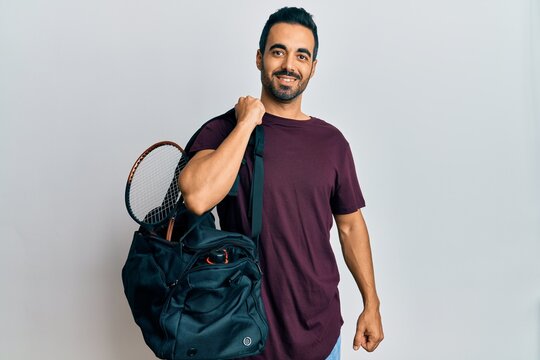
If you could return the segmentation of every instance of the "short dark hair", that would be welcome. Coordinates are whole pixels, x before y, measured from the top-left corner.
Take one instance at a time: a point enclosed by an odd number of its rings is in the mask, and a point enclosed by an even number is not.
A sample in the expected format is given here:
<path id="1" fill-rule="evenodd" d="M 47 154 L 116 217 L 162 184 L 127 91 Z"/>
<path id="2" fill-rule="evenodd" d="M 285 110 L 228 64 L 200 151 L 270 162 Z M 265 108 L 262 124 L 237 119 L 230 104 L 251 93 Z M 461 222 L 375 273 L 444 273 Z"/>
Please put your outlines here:
<path id="1" fill-rule="evenodd" d="M 278 23 L 298 24 L 306 27 L 312 31 L 315 42 L 313 53 L 313 60 L 316 60 L 318 49 L 318 42 L 317 27 L 313 19 L 312 15 L 302 8 L 292 7 L 284 7 L 270 15 L 262 31 L 259 43 L 259 48 L 262 54 L 264 55 L 268 35 L 272 26 Z"/>

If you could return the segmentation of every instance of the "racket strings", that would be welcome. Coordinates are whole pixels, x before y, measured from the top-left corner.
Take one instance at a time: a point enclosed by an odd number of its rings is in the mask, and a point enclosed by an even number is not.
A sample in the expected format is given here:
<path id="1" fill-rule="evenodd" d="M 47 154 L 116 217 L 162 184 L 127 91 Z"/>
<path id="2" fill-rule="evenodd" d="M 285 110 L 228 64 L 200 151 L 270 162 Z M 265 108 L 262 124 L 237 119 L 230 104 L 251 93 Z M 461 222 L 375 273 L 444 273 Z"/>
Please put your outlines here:
<path id="1" fill-rule="evenodd" d="M 140 221 L 150 224 L 156 224 L 161 222 L 168 216 L 180 197 L 180 193 L 178 185 L 178 177 L 186 162 L 185 157 L 182 157 L 182 152 L 176 147 L 169 145 L 162 145 L 153 150 L 144 157 L 138 165 L 131 181 L 129 199 L 131 209 L 135 217 Z"/>

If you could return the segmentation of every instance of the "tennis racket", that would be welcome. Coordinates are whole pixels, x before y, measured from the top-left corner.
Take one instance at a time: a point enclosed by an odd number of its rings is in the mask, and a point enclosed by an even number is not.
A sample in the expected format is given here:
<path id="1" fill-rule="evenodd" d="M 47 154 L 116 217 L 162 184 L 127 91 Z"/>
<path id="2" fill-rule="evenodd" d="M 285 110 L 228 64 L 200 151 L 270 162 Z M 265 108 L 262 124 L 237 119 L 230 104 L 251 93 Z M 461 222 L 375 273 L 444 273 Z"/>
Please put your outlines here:
<path id="1" fill-rule="evenodd" d="M 168 221 L 168 226 L 166 236 L 167 241 L 171 239 L 177 205 L 181 196 L 178 184 L 178 178 L 187 162 L 187 157 L 183 149 L 175 143 L 170 141 L 162 141 L 151 146 L 141 154 L 134 164 L 129 174 L 125 191 L 125 202 L 129 214 L 137 223 L 149 229 L 164 224 Z"/>

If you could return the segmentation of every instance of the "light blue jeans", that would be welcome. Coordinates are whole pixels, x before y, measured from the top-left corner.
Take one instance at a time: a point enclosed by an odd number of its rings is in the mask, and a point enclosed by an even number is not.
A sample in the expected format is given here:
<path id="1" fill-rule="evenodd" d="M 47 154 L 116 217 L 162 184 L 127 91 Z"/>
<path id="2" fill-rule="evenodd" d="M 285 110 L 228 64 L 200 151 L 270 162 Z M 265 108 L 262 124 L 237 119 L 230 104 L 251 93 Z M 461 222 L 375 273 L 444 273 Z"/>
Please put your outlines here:
<path id="1" fill-rule="evenodd" d="M 325 360 L 340 360 L 340 350 L 341 336 L 339 336 L 337 341 L 333 349 L 329 355 Z"/>

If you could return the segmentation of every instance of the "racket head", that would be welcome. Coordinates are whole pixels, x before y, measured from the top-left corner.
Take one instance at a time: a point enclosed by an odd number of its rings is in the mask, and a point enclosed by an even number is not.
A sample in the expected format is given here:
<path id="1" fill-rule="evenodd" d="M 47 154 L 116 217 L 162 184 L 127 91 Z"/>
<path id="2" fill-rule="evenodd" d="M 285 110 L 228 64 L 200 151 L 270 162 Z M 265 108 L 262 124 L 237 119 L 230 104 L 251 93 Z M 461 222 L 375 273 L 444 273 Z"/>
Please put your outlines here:
<path id="1" fill-rule="evenodd" d="M 171 141 L 161 141 L 151 146 L 143 152 L 135 162 L 129 174 L 125 191 L 125 202 L 128 213 L 139 224 L 146 227 L 155 227 L 163 224 L 173 216 L 181 195 L 178 183 L 178 178 L 187 161 L 187 155 L 179 145 Z"/>

